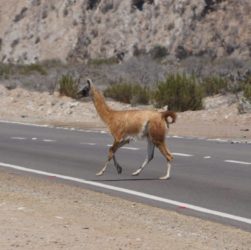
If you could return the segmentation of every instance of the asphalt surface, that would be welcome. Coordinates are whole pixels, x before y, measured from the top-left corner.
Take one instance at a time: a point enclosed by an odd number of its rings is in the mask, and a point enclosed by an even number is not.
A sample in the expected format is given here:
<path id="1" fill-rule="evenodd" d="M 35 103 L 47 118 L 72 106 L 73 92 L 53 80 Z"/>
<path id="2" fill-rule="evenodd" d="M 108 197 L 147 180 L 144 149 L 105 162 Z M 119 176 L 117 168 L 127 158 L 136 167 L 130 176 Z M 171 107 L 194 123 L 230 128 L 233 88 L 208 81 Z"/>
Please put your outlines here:
<path id="1" fill-rule="evenodd" d="M 157 179 L 166 173 L 165 161 L 161 154 L 156 149 L 154 159 L 145 168 L 140 175 L 135 177 L 131 175 L 144 161 L 146 154 L 146 141 L 140 141 L 129 144 L 120 149 L 117 154 L 117 159 L 123 168 L 122 174 L 118 175 L 112 162 L 103 176 L 99 177 L 95 175 L 103 166 L 107 156 L 108 147 L 112 142 L 112 137 L 107 133 L 98 131 L 76 130 L 9 123 L 0 120 L 0 169 L 8 168 L 14 171 L 22 171 L 39 174 L 38 170 L 43 171 L 43 175 L 50 177 L 54 175 L 60 179 L 97 191 L 167 209 L 171 209 L 184 214 L 195 216 L 242 228 L 251 232 L 251 143 L 242 143 L 220 140 L 208 140 L 204 138 L 189 138 L 171 137 L 167 138 L 167 143 L 175 158 L 172 164 L 171 179 L 164 181 Z"/>

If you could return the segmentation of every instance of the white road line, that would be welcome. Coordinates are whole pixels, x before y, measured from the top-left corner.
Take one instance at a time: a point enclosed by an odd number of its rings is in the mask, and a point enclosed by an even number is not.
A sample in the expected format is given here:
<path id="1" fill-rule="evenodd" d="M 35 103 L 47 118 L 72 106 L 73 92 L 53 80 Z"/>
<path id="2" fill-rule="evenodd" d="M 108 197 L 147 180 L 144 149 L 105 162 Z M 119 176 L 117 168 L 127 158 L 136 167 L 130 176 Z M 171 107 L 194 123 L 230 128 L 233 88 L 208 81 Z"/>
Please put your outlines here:
<path id="1" fill-rule="evenodd" d="M 249 224 L 251 224 L 251 219 L 226 213 L 197 206 L 190 204 L 164 198 L 132 190 L 113 186 L 101 183 L 73 177 L 42 171 L 16 165 L 0 162 L 0 166 L 7 168 L 16 169 L 16 170 L 28 172 L 46 176 L 53 176 L 62 179 L 76 182 L 105 189 L 112 190 L 117 192 L 124 193 L 134 196 L 139 197 L 164 203 L 193 210 L 198 212 L 212 215 L 217 216 L 222 218 L 226 218 L 232 220 Z"/>
<path id="2" fill-rule="evenodd" d="M 53 127 L 49 125 L 44 124 L 46 125 L 29 123 L 20 122 L 12 121 L 4 120 L 0 120 L 0 123 L 13 124 L 24 125 L 28 126 L 41 127 Z"/>
<path id="3" fill-rule="evenodd" d="M 78 129 L 82 132 L 89 133 L 94 133 L 96 131 L 92 130 L 90 130 Z"/>
<path id="4" fill-rule="evenodd" d="M 28 138 L 22 137 L 11 137 L 11 139 L 16 140 L 26 140 Z"/>
<path id="5" fill-rule="evenodd" d="M 133 147 L 121 147 L 121 149 L 122 149 L 135 150 L 133 151 L 139 150 L 139 148 Z"/>
<path id="6" fill-rule="evenodd" d="M 139 150 L 140 148 L 133 147 L 129 147 L 123 146 L 125 147 L 121 147 L 120 149 L 124 149 L 133 150 Z M 112 146 L 112 144 L 108 144 L 105 146 L 110 147 Z"/>
<path id="7" fill-rule="evenodd" d="M 210 156 L 204 156 L 204 159 L 210 159 L 212 157 Z"/>
<path id="8" fill-rule="evenodd" d="M 194 156 L 190 154 L 180 153 L 174 152 L 176 153 L 172 153 L 172 155 L 186 157 L 190 157 Z M 121 147 L 121 149 L 137 150 L 140 150 L 140 148 L 132 147 Z M 113 145 L 111 144 L 107 144 L 108 147 L 111 147 Z"/>
<path id="9" fill-rule="evenodd" d="M 197 137 L 198 140 L 206 140 L 208 138 L 204 137 Z"/>
<path id="10" fill-rule="evenodd" d="M 207 139 L 207 141 L 211 141 L 222 142 L 228 142 L 228 140 L 219 138 L 214 138 L 216 139 Z"/>
<path id="11" fill-rule="evenodd" d="M 82 145 L 88 145 L 93 146 L 97 144 L 95 143 L 79 143 Z"/>
<path id="12" fill-rule="evenodd" d="M 231 163 L 239 164 L 246 165 L 251 165 L 251 162 L 238 161 L 232 160 L 224 160 L 224 162 Z"/>
<path id="13" fill-rule="evenodd" d="M 26 140 L 29 138 L 23 137 L 11 137 L 11 139 L 16 140 Z M 44 139 L 40 141 L 47 142 L 55 142 L 55 140 L 48 139 Z M 38 138 L 34 137 L 30 139 L 34 141 L 38 140 Z"/>
<path id="14" fill-rule="evenodd" d="M 188 157 L 192 157 L 194 155 L 182 153 L 176 153 L 178 152 L 174 153 L 176 152 L 172 153 L 173 155 L 178 156 Z"/>
<path id="15" fill-rule="evenodd" d="M 48 139 L 44 139 L 41 141 L 46 142 L 56 142 L 56 140 Z"/>

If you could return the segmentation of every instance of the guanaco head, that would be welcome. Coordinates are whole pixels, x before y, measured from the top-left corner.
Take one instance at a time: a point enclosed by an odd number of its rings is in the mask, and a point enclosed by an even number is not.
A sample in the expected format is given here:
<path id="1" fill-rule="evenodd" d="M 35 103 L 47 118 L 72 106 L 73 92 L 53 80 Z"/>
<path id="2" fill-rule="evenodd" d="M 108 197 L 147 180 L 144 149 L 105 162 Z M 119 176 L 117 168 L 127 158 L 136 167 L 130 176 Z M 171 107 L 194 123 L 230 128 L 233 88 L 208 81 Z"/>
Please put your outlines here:
<path id="1" fill-rule="evenodd" d="M 92 80 L 91 79 L 87 79 L 87 86 L 86 86 L 77 93 L 77 97 L 79 98 L 86 97 L 90 96 L 90 92 L 92 84 Z"/>

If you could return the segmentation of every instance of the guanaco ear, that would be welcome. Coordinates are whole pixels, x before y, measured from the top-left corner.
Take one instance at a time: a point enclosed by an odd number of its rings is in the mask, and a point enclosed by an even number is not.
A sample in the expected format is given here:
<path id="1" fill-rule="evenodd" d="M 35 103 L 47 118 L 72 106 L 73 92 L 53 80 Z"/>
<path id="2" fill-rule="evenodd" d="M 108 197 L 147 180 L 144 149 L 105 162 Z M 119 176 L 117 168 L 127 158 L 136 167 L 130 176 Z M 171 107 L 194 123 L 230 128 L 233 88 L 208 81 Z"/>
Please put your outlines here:
<path id="1" fill-rule="evenodd" d="M 87 83 L 89 88 L 91 88 L 91 87 L 93 84 L 91 79 L 87 79 Z"/>
<path id="2" fill-rule="evenodd" d="M 86 86 L 77 93 L 77 99 L 79 99 L 83 97 L 86 97 L 90 96 L 90 91 L 92 86 L 92 82 L 91 79 L 87 79 L 87 86 Z"/>

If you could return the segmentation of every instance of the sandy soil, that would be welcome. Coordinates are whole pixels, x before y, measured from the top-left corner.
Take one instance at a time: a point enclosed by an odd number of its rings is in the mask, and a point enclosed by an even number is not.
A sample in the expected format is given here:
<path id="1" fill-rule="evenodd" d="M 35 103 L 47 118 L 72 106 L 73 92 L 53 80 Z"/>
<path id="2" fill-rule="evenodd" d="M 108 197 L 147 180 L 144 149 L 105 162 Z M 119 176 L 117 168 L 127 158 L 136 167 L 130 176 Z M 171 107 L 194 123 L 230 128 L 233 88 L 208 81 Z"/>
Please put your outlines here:
<path id="1" fill-rule="evenodd" d="M 199 249 L 234 249 L 251 249 L 251 234 L 242 230 L 179 214 L 178 211 L 168 211 L 112 197 L 107 195 L 86 190 L 82 188 L 59 182 L 52 178 L 44 178 L 27 176 L 0 170 L 0 249 L 6 250 L 17 249 L 102 249 Z M 88 102 L 77 102 L 69 98 L 57 96 L 59 94 L 49 95 L 45 93 L 34 93 L 20 89 L 9 91 L 0 85 L 0 115 L 2 120 L 9 120 L 22 122 L 55 124 L 65 126 L 100 128 L 104 126 L 97 116 L 92 104 Z M 206 111 L 186 112 L 178 114 L 178 122 L 171 127 L 170 134 L 184 136 L 199 136 L 217 138 L 237 138 L 245 141 L 251 139 L 251 114 L 238 115 L 235 103 L 230 105 L 227 98 L 222 104 L 223 97 L 217 97 L 206 101 L 209 106 L 212 102 L 214 107 Z M 111 106 L 121 109 L 131 107 L 113 102 L 108 102 Z"/>
<path id="2" fill-rule="evenodd" d="M 248 250 L 251 246 L 251 233 L 230 227 L 179 214 L 178 212 L 164 210 L 94 192 L 75 186 L 59 183 L 53 179 L 45 179 L 18 175 L 14 173 L 0 171 L 0 178 L 1 185 L 0 192 L 0 235 L 1 249 L 33 249 L 70 249 L 74 250 L 81 249 L 140 249 L 191 249 L 195 250 L 210 249 L 244 249 Z"/>

